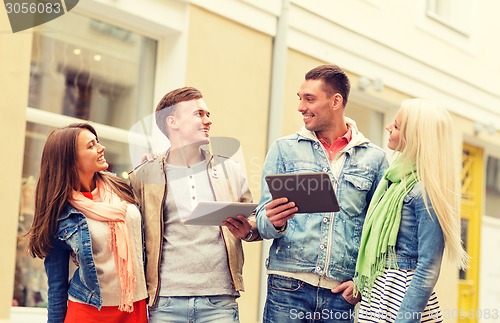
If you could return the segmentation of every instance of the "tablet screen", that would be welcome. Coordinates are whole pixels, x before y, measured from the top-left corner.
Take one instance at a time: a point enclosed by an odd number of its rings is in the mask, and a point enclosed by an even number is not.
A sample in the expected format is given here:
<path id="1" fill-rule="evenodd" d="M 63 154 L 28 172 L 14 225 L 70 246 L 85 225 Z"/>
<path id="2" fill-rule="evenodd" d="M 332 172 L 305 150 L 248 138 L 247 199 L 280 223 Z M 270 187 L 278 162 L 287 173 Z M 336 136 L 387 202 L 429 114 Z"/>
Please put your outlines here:
<path id="1" fill-rule="evenodd" d="M 298 208 L 298 213 L 339 212 L 339 206 L 329 175 L 325 172 L 319 172 L 315 173 L 300 173 L 267 175 L 265 178 L 271 194 L 274 199 L 285 197 L 294 202 Z"/>

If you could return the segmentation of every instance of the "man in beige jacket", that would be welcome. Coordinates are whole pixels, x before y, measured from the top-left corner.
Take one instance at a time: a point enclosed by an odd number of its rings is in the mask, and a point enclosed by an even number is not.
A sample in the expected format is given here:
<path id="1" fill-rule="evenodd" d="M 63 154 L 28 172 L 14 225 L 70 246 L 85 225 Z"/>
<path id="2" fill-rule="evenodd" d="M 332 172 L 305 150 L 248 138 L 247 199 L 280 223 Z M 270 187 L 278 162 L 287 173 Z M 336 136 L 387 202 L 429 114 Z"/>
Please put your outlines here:
<path id="1" fill-rule="evenodd" d="M 199 201 L 218 201 L 251 202 L 252 196 L 240 165 L 234 161 L 224 157 L 212 155 L 201 147 L 209 143 L 209 133 L 211 125 L 210 113 L 199 91 L 195 88 L 185 87 L 167 93 L 156 107 L 156 122 L 160 130 L 170 141 L 171 147 L 152 162 L 145 162 L 130 173 L 131 184 L 139 201 L 143 218 L 146 247 L 146 274 L 150 322 L 239 322 L 238 307 L 236 300 L 243 288 L 242 272 L 243 254 L 241 240 L 252 241 L 260 239 L 255 223 L 240 215 L 236 219 L 230 218 L 225 222 L 226 226 L 196 226 L 184 225 L 181 219 L 190 214 Z"/>

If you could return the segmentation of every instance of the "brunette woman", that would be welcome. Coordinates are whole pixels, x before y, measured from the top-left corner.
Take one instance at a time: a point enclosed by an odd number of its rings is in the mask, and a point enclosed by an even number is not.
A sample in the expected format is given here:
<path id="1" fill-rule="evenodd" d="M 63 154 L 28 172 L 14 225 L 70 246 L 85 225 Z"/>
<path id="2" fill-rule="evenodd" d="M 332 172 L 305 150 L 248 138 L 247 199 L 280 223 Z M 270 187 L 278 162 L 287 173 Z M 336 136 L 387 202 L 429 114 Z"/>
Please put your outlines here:
<path id="1" fill-rule="evenodd" d="M 95 129 L 87 123 L 77 123 L 54 131 L 49 134 L 42 153 L 40 175 L 36 188 L 34 221 L 28 235 L 29 239 L 28 250 L 33 257 L 43 258 L 48 281 L 48 322 L 147 322 L 146 301 L 147 296 L 143 266 L 141 218 L 133 193 L 127 183 L 105 171 L 108 167 L 104 154 L 105 148 L 99 141 Z M 70 276 L 70 258 L 72 254 L 78 266 L 74 274 Z"/>

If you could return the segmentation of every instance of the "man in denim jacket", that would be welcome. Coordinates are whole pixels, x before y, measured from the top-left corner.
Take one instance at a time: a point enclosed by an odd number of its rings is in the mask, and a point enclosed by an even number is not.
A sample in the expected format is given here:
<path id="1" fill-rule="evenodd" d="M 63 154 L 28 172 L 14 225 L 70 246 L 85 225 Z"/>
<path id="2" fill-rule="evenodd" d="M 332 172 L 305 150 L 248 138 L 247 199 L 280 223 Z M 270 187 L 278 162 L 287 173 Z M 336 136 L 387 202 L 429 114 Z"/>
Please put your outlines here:
<path id="1" fill-rule="evenodd" d="M 262 193 L 256 216 L 258 229 L 263 239 L 273 239 L 266 265 L 268 272 L 268 290 L 263 322 L 308 322 L 312 320 L 328 322 L 352 322 L 354 317 L 354 306 L 359 300 L 352 296 L 354 274 L 363 223 L 370 200 L 388 164 L 383 150 L 373 144 L 359 132 L 354 121 L 344 115 L 350 88 L 348 76 L 336 65 L 321 65 L 308 72 L 298 92 L 300 102 L 297 110 L 303 115 L 304 127 L 295 134 L 277 140 L 270 148 L 267 155 L 262 176 Z M 267 174 L 296 173 L 302 172 L 328 172 L 340 204 L 340 212 L 318 213 L 301 213 L 292 201 L 282 198 L 273 200 L 264 179 Z"/>

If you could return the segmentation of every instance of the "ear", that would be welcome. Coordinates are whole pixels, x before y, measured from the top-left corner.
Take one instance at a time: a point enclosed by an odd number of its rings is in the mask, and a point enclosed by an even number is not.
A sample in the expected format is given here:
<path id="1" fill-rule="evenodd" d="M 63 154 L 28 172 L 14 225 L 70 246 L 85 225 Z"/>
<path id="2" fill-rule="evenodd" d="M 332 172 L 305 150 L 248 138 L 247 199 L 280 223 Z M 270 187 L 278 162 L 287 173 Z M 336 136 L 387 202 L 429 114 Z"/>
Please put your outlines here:
<path id="1" fill-rule="evenodd" d="M 339 93 L 334 93 L 331 99 L 331 106 L 333 110 L 337 110 L 341 108 L 343 108 L 343 98 L 341 94 Z"/>
<path id="2" fill-rule="evenodd" d="M 166 118 L 166 124 L 167 128 L 177 129 L 179 128 L 177 120 L 174 116 L 171 115 Z"/>

